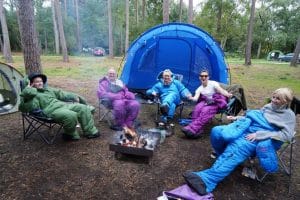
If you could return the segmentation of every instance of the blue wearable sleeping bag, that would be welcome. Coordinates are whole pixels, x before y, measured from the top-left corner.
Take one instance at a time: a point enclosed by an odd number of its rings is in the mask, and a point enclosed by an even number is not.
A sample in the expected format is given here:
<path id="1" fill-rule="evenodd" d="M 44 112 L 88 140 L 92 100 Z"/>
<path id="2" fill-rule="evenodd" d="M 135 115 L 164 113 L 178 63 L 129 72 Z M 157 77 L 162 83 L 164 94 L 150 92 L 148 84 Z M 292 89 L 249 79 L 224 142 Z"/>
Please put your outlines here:
<path id="1" fill-rule="evenodd" d="M 269 131 L 276 131 L 276 128 L 269 124 L 260 110 L 252 110 L 247 112 L 245 117 L 228 125 L 217 126 L 212 129 L 211 136 L 211 142 L 213 147 L 218 155 L 218 158 L 211 168 L 194 173 L 200 176 L 206 186 L 206 191 L 209 192 L 213 191 L 217 184 L 232 172 L 235 168 L 237 166 L 243 162 L 249 157 L 257 155 L 261 165 L 267 172 L 275 172 L 278 168 L 278 164 L 276 151 L 280 146 L 282 142 L 270 139 L 259 141 L 251 142 L 245 138 L 247 134 L 262 130 Z"/>

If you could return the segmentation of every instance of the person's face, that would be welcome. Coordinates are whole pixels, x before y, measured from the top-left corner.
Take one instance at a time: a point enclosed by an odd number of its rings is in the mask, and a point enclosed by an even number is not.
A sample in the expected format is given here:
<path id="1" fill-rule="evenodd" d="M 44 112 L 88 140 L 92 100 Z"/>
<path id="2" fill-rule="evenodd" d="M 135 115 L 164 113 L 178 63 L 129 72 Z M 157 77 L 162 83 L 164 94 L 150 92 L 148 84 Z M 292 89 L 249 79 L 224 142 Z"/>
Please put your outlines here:
<path id="1" fill-rule="evenodd" d="M 279 98 L 280 97 L 276 94 L 273 94 L 271 99 L 271 103 L 276 106 L 279 107 L 285 104 L 285 102 Z"/>
<path id="2" fill-rule="evenodd" d="M 203 84 L 204 83 L 208 81 L 207 80 L 209 79 L 209 76 L 207 72 L 202 72 L 199 76 L 199 78 Z"/>
<path id="3" fill-rule="evenodd" d="M 171 83 L 171 75 L 168 73 L 164 73 L 163 76 L 164 84 L 168 85 L 169 84 Z"/>
<path id="4" fill-rule="evenodd" d="M 41 77 L 36 77 L 35 79 L 34 77 L 33 83 L 32 81 L 31 86 L 38 89 L 42 89 L 44 85 L 43 81 Z"/>
<path id="5" fill-rule="evenodd" d="M 110 81 L 115 81 L 116 79 L 116 72 L 114 71 L 109 71 L 108 73 L 108 77 Z"/>

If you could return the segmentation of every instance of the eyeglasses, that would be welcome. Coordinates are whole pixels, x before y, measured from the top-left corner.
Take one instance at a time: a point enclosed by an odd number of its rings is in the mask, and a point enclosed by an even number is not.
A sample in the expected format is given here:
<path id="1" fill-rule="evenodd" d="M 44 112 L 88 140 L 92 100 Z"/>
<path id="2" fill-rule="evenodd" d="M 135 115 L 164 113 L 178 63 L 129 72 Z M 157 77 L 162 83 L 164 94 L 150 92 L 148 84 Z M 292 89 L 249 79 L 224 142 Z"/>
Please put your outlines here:
<path id="1" fill-rule="evenodd" d="M 200 75 L 201 79 L 203 77 L 208 77 L 208 75 Z"/>

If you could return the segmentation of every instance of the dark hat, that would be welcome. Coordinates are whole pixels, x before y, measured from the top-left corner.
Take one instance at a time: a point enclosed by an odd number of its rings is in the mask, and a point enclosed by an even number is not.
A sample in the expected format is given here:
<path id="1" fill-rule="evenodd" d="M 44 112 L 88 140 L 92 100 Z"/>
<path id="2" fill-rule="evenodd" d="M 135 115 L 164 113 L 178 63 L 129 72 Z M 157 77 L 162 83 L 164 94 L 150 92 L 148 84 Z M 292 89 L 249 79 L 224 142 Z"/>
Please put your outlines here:
<path id="1" fill-rule="evenodd" d="M 29 75 L 28 78 L 30 81 L 30 83 L 32 83 L 34 79 L 38 77 L 42 78 L 44 85 L 47 81 L 47 76 L 43 74 L 37 73 L 33 73 Z"/>

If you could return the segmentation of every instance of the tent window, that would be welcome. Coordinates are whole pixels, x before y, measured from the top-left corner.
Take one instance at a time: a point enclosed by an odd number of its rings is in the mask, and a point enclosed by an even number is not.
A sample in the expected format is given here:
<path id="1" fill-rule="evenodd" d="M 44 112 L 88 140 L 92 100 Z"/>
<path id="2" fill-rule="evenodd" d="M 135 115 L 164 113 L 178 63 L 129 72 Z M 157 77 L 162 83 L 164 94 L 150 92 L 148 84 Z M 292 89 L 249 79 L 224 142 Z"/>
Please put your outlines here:
<path id="1" fill-rule="evenodd" d="M 11 87 L 13 83 L 9 82 L 9 77 L 4 72 L 0 71 L 0 113 L 2 113 L 6 112 L 12 108 L 17 102 L 17 98 L 15 90 Z"/>
<path id="2" fill-rule="evenodd" d="M 197 45 L 195 45 L 195 62 L 194 69 L 194 73 L 200 73 L 198 72 L 204 69 L 208 69 L 210 73 L 211 74 L 212 74 L 212 70 L 211 63 L 209 59 L 208 55 L 205 49 L 203 49 Z"/>
<path id="3" fill-rule="evenodd" d="M 141 56 L 140 63 L 139 61 L 138 69 L 142 71 L 153 71 L 153 70 L 155 67 L 155 55 L 156 45 L 156 41 L 155 43 L 148 47 L 145 51 Z"/>
<path id="4" fill-rule="evenodd" d="M 158 51 L 159 53 L 157 57 L 157 65 L 158 67 L 169 68 L 175 69 L 182 70 L 183 67 L 190 66 L 191 61 L 192 49 L 191 45 L 186 40 L 179 38 L 175 37 L 171 37 L 167 38 L 160 38 Z"/>

